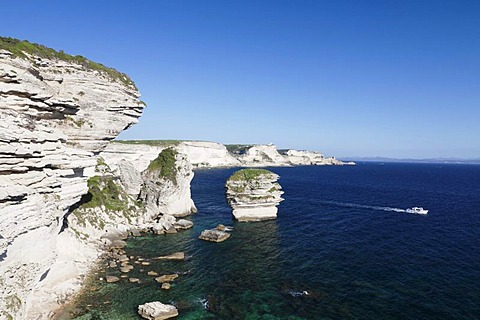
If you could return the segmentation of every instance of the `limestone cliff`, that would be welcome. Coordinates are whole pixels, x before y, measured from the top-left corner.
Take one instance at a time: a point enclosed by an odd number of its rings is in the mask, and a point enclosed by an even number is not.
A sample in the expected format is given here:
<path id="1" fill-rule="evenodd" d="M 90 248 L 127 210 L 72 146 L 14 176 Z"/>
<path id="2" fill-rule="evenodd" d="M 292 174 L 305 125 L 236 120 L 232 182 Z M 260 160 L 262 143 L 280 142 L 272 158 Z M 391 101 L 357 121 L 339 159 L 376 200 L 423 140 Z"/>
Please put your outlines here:
<path id="1" fill-rule="evenodd" d="M 262 167 L 269 166 L 287 166 L 293 164 L 287 158 L 279 154 L 275 145 L 269 144 L 271 145 L 255 145 L 248 148 L 244 154 L 238 157 L 240 162 L 245 166 L 258 166 Z"/>
<path id="2" fill-rule="evenodd" d="M 242 221 L 257 221 L 275 219 L 277 216 L 277 205 L 283 200 L 280 196 L 284 193 L 277 181 L 280 177 L 271 171 L 260 169 L 242 169 L 230 176 L 226 183 L 226 194 L 229 205 L 232 207 L 235 219 Z"/>
<path id="3" fill-rule="evenodd" d="M 143 202 L 146 208 L 148 219 L 154 219 L 159 215 L 166 214 L 178 217 L 187 215 L 197 211 L 191 198 L 190 183 L 194 176 L 193 167 L 188 156 L 184 153 L 185 149 L 180 146 L 176 141 L 147 141 L 139 143 L 132 141 L 125 143 L 111 143 L 101 155 L 122 183 L 127 193 Z M 166 176 L 161 174 L 163 164 L 167 164 L 172 173 Z"/>
<path id="4" fill-rule="evenodd" d="M 149 165 L 142 173 L 143 179 L 143 184 L 139 196 L 146 208 L 152 218 L 155 218 L 160 215 L 171 215 L 175 217 L 183 217 L 197 211 L 190 195 L 190 183 L 193 177 L 192 168 L 185 155 L 179 153 L 173 148 L 165 148 Z"/>
<path id="5" fill-rule="evenodd" d="M 346 163 L 331 157 L 325 157 L 320 153 L 312 151 L 286 150 L 279 151 L 275 145 L 224 145 L 212 142 L 192 141 L 135 140 L 133 141 L 116 141 L 108 146 L 102 154 L 102 155 L 113 168 L 116 168 L 119 162 L 123 160 L 127 160 L 133 163 L 142 170 L 146 168 L 151 161 L 164 149 L 170 146 L 174 146 L 180 152 L 186 155 L 188 161 L 192 164 L 193 168 L 238 167 L 255 167 L 305 165 L 354 165 L 353 161 Z"/>
<path id="6" fill-rule="evenodd" d="M 96 251 L 87 249 L 66 226 L 65 219 L 71 209 L 88 190 L 87 179 L 94 174 L 98 153 L 121 131 L 137 122 L 144 106 L 138 99 L 139 93 L 129 78 L 125 75 L 79 56 L 71 56 L 42 46 L 7 38 L 0 38 L 0 303 L 0 319 L 45 319 L 44 310 L 50 310 L 72 291 L 80 282 L 79 276 L 87 267 L 78 261 L 95 261 Z"/>

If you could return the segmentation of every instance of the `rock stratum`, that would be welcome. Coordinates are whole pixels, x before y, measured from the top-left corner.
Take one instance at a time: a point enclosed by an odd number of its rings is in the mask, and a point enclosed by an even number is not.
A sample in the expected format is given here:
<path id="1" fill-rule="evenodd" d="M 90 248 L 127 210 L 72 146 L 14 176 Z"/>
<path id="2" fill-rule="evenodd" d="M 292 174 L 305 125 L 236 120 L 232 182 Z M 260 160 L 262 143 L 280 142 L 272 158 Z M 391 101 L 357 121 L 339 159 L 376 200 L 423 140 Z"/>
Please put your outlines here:
<path id="1" fill-rule="evenodd" d="M 232 208 L 234 217 L 239 221 L 259 221 L 275 219 L 278 211 L 277 206 L 280 202 L 284 200 L 281 196 L 283 192 L 278 182 L 279 176 L 271 171 L 260 169 L 243 169 L 236 172 L 227 179 L 226 186 L 226 194 L 228 203 Z"/>
<path id="2" fill-rule="evenodd" d="M 47 317 L 45 313 L 62 303 L 81 283 L 79 276 L 88 269 L 89 261 L 95 261 L 98 252 L 78 240 L 77 235 L 68 228 L 67 218 L 72 209 L 88 191 L 87 179 L 94 175 L 98 154 L 122 131 L 138 121 L 144 105 L 139 99 L 139 92 L 129 78 L 125 75 L 79 56 L 71 56 L 42 46 L 7 38 L 0 38 L 0 307 L 0 319 L 43 319 Z"/>

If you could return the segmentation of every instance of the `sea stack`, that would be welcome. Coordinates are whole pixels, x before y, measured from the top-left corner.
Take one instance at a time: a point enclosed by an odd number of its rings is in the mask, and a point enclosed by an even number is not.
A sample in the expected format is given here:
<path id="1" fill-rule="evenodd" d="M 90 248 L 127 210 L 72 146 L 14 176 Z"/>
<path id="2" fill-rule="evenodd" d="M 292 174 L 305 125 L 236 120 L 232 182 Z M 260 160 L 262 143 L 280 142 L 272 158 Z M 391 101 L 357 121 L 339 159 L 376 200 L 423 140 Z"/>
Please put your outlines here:
<path id="1" fill-rule="evenodd" d="M 277 181 L 280 177 L 273 172 L 263 169 L 242 169 L 230 176 L 226 183 L 226 194 L 229 205 L 232 207 L 234 217 L 239 221 L 260 221 L 274 219 L 277 217 L 277 205 L 284 200 L 281 196 L 284 193 Z"/>

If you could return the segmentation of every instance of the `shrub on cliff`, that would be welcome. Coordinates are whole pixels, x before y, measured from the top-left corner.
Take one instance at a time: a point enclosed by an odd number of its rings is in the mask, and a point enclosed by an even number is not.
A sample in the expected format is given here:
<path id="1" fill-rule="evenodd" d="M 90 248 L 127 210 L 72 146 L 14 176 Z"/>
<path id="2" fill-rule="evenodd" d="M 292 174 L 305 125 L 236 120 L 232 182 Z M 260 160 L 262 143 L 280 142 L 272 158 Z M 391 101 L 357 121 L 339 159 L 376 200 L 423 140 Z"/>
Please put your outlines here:
<path id="1" fill-rule="evenodd" d="M 274 173 L 268 170 L 262 169 L 244 169 L 237 171 L 233 174 L 233 176 L 232 174 L 228 180 L 233 181 L 247 181 L 255 179 L 262 175 L 267 174 L 274 174 Z"/>
<path id="2" fill-rule="evenodd" d="M 176 176 L 177 175 L 176 160 L 177 151 L 172 148 L 166 148 L 159 154 L 157 158 L 152 161 L 149 165 L 147 169 L 150 172 L 158 172 L 158 177 L 167 179 L 171 181 L 175 184 L 177 183 Z"/>

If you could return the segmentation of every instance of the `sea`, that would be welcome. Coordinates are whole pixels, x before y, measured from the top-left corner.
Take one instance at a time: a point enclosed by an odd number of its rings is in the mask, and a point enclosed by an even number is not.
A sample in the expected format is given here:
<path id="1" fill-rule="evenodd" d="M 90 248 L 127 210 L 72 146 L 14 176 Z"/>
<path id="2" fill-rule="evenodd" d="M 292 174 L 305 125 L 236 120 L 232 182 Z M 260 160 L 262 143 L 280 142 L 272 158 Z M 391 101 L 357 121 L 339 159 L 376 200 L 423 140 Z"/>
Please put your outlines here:
<path id="1" fill-rule="evenodd" d="M 196 224 L 192 229 L 169 235 L 150 235 L 128 239 L 127 255 L 147 259 L 180 251 L 188 255 L 185 261 L 153 261 L 149 266 L 136 267 L 128 276 L 140 278 L 140 283 L 131 283 L 126 280 L 108 284 L 98 279 L 108 274 L 119 275 L 118 271 L 111 269 L 101 270 L 89 280 L 89 287 L 77 301 L 78 319 L 139 319 L 136 306 L 152 301 L 175 304 L 179 310 L 178 319 L 446 319 L 480 319 L 480 165 L 385 163 L 359 163 L 355 166 L 307 166 L 266 168 L 280 175 L 279 181 L 285 193 L 276 220 L 261 222 L 235 222 L 225 198 L 225 181 L 237 168 L 196 170 L 192 185 L 192 197 L 199 211 L 190 218 Z M 197 239 L 202 230 L 218 225 L 232 226 L 231 237 L 221 244 Z M 163 290 L 147 272 L 152 270 L 164 274 L 179 273 L 170 290 Z M 404 209 L 419 206 L 429 210 L 427 215 L 410 214 Z"/>

